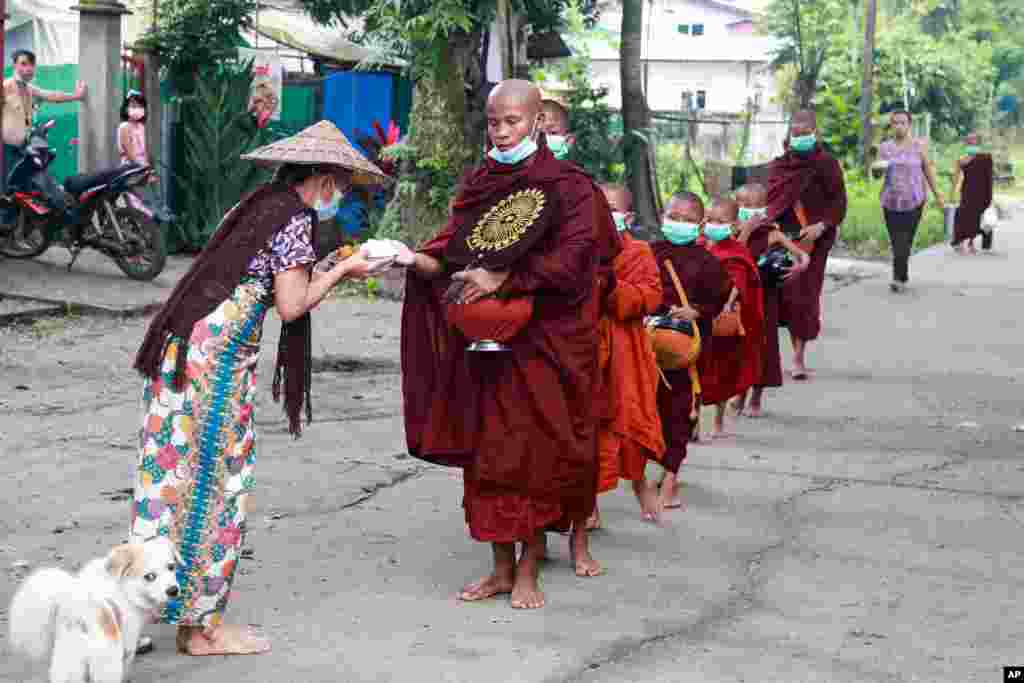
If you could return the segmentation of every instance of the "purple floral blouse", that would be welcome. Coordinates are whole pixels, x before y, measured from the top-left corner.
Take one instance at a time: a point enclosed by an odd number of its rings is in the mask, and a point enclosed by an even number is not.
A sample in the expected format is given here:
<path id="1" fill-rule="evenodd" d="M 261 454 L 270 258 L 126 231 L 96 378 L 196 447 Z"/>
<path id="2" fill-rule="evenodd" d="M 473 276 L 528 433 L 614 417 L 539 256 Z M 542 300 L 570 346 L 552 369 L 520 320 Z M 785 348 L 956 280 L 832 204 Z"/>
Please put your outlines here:
<path id="1" fill-rule="evenodd" d="M 257 253 L 249 263 L 248 276 L 261 280 L 268 286 L 272 286 L 274 275 L 299 266 L 311 265 L 317 262 L 312 242 L 312 221 L 310 215 L 305 211 L 292 217 L 290 221 L 272 235 L 266 246 Z"/>
<path id="2" fill-rule="evenodd" d="M 881 206 L 891 211 L 912 211 L 923 205 L 927 199 L 922 150 L 916 141 L 909 147 L 901 147 L 889 140 L 880 145 L 879 159 L 889 162 L 881 195 Z"/>

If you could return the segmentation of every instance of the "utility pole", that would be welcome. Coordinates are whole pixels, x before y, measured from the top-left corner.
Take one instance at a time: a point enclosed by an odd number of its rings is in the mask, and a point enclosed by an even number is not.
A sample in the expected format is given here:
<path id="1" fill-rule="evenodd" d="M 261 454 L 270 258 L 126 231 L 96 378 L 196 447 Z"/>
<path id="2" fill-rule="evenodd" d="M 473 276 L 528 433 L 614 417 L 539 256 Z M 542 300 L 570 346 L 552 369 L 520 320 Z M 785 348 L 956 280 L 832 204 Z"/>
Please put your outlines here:
<path id="1" fill-rule="evenodd" d="M 872 120 L 873 106 L 873 83 L 875 39 L 877 16 L 877 0 L 865 0 L 866 4 L 865 19 L 865 31 L 863 57 L 863 73 L 861 98 L 862 140 L 861 159 L 864 169 L 865 177 L 870 177 L 870 151 L 873 140 Z"/>
<path id="2" fill-rule="evenodd" d="M 3 119 L 3 112 L 5 101 L 4 89 L 2 88 L 3 74 L 5 69 L 6 53 L 5 33 L 6 31 L 6 21 L 7 15 L 6 10 L 7 4 L 6 0 L 0 0 L 0 143 L 2 143 L 3 135 L 2 125 Z M 0 187 L 6 192 L 6 178 L 8 169 L 6 167 L 6 154 L 0 154 Z"/>

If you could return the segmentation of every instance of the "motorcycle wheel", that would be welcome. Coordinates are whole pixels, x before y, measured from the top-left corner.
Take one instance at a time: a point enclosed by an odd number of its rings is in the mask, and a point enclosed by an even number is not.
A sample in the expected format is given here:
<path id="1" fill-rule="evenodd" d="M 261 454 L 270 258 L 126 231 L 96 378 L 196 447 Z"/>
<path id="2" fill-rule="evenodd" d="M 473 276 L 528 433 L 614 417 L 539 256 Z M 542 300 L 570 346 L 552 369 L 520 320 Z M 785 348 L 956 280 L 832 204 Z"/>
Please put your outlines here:
<path id="1" fill-rule="evenodd" d="M 115 262 L 125 275 L 134 280 L 147 281 L 154 279 L 161 273 L 166 263 L 166 250 L 162 232 L 159 225 L 139 210 L 129 207 L 118 207 L 114 212 L 120 228 L 126 239 L 126 246 L 131 250 L 129 254 L 114 257 Z"/>
<path id="2" fill-rule="evenodd" d="M 48 224 L 46 218 L 40 217 L 24 208 L 19 206 L 16 221 L 11 231 L 0 236 L 0 254 L 14 259 L 29 259 L 37 257 L 46 251 L 51 244 L 51 238 L 48 232 Z"/>

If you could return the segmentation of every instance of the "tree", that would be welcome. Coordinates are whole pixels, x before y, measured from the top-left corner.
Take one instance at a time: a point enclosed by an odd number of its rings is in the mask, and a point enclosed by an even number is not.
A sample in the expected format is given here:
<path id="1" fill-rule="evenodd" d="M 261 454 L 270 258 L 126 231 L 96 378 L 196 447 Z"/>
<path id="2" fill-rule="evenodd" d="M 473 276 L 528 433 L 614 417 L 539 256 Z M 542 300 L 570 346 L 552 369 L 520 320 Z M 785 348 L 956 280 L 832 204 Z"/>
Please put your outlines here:
<path id="1" fill-rule="evenodd" d="M 780 40 L 780 47 L 773 56 L 772 67 L 777 68 L 790 63 L 796 67 L 796 105 L 800 108 L 810 108 L 818 88 L 818 81 L 827 62 L 836 52 L 836 37 L 844 33 L 849 20 L 850 4 L 841 0 L 772 0 L 766 8 L 764 28 L 767 32 Z"/>
<path id="2" fill-rule="evenodd" d="M 651 159 L 650 141 L 647 136 L 649 116 L 643 85 L 642 49 L 643 23 L 643 0 L 623 0 L 621 39 L 620 68 L 624 133 L 623 139 L 628 183 L 633 196 L 634 208 L 638 223 L 648 230 L 652 230 L 661 223 L 657 208 L 657 201 L 650 171 Z"/>

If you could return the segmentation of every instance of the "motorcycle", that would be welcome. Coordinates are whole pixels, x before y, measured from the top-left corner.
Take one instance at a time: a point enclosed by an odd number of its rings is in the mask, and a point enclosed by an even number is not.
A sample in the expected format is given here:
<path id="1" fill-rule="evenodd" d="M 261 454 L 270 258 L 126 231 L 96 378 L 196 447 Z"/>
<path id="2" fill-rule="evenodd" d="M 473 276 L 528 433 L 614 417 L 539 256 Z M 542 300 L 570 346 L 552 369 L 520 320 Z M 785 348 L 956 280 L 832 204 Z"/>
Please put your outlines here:
<path id="1" fill-rule="evenodd" d="M 95 173 L 70 176 L 60 186 L 47 171 L 57 154 L 48 144 L 47 135 L 54 121 L 32 127 L 22 150 L 23 156 L 15 163 L 8 176 L 7 194 L 0 198 L 0 211 L 14 217 L 0 226 L 0 254 L 17 259 L 35 258 L 44 252 L 60 238 L 72 254 L 69 272 L 82 249 L 92 248 L 110 257 L 129 278 L 145 281 L 152 280 L 163 270 L 166 262 L 166 251 L 161 228 L 149 215 L 124 200 L 133 189 L 149 184 L 154 172 L 152 167 L 128 164 Z"/>

